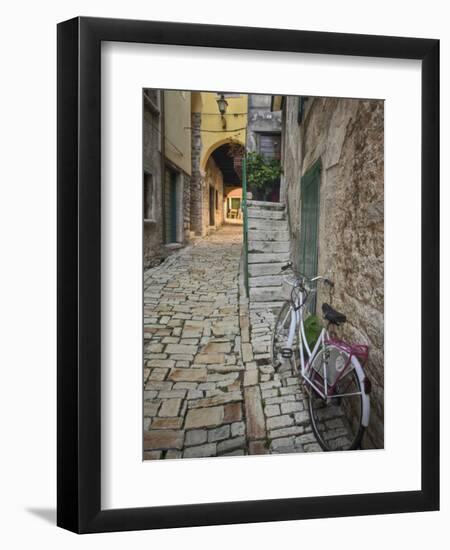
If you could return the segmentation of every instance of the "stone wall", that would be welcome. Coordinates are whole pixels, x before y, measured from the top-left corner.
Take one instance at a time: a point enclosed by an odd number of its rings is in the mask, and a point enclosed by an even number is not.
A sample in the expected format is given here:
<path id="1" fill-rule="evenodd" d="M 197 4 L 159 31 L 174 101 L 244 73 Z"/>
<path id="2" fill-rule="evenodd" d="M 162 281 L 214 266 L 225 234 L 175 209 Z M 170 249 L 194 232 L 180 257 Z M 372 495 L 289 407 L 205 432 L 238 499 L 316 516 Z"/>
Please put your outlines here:
<path id="1" fill-rule="evenodd" d="M 296 266 L 300 263 L 300 177 L 320 158 L 322 162 L 320 197 L 318 252 L 318 273 L 326 275 L 336 283 L 331 298 L 328 291 L 319 292 L 317 303 L 319 309 L 323 301 L 331 302 L 336 309 L 346 314 L 348 321 L 339 331 L 342 336 L 350 341 L 369 344 L 369 362 L 365 369 L 372 383 L 370 428 L 364 442 L 365 447 L 383 447 L 384 442 L 384 103 L 380 100 L 363 100 L 316 98 L 307 100 L 302 121 L 297 123 L 298 98 L 287 96 L 285 108 L 285 131 L 283 137 L 283 157 L 284 173 L 282 195 L 287 202 L 291 240 L 291 256 Z"/>
<path id="2" fill-rule="evenodd" d="M 301 126 L 297 122 L 298 97 L 286 96 L 282 123 L 283 127 L 282 138 L 282 165 L 283 173 L 281 178 L 280 195 L 280 202 L 285 202 L 287 213 L 289 220 L 289 227 L 291 243 L 297 242 L 299 238 L 300 226 L 300 176 L 302 173 L 302 143 L 303 139 Z M 294 245 L 291 249 L 292 260 L 296 266 L 299 262 L 299 247 Z"/>
<path id="3" fill-rule="evenodd" d="M 183 212 L 183 238 L 182 240 L 183 244 L 187 244 L 190 240 L 191 211 L 191 178 L 188 174 L 184 173 L 183 176 L 182 204 Z"/>
<path id="4" fill-rule="evenodd" d="M 162 248 L 164 240 L 163 229 L 163 210 L 162 206 L 163 200 L 162 196 L 161 151 L 160 117 L 155 109 L 152 109 L 149 102 L 144 99 L 143 138 L 143 165 L 144 172 L 152 175 L 154 190 L 153 199 L 154 204 L 152 220 L 144 220 L 144 244 L 143 242 L 144 267 L 153 263 L 157 263 L 162 254 Z M 151 97 L 158 103 L 159 91 L 153 91 Z"/>
<path id="5" fill-rule="evenodd" d="M 249 95 L 248 114 L 247 149 L 250 151 L 257 151 L 258 149 L 257 137 L 258 133 L 277 133 L 281 132 L 281 111 L 271 112 L 271 95 L 253 94 Z"/>
<path id="6" fill-rule="evenodd" d="M 202 196 L 202 176 L 200 170 L 201 154 L 202 150 L 201 127 L 201 113 L 192 113 L 191 122 L 191 133 L 192 137 L 191 152 L 191 168 L 190 193 L 190 230 L 197 235 L 202 235 L 202 215 L 203 201 L 198 199 Z"/>

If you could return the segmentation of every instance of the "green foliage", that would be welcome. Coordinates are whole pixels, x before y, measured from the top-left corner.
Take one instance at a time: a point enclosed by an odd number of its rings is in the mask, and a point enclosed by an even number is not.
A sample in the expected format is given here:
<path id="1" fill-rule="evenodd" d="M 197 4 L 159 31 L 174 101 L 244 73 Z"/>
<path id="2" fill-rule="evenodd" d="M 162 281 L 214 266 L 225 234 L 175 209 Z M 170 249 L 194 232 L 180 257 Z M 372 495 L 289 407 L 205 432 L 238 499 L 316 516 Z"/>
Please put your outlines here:
<path id="1" fill-rule="evenodd" d="M 256 199 L 261 200 L 266 200 L 270 193 L 273 185 L 278 181 L 281 173 L 281 165 L 279 160 L 275 159 L 265 159 L 261 154 L 254 152 L 249 152 L 247 155 L 246 166 L 247 164 L 247 179 L 248 189 L 254 194 Z"/>
<path id="2" fill-rule="evenodd" d="M 306 339 L 309 346 L 311 350 L 314 346 L 319 336 L 322 329 L 322 325 L 320 319 L 317 315 L 310 315 L 304 322 Z"/>

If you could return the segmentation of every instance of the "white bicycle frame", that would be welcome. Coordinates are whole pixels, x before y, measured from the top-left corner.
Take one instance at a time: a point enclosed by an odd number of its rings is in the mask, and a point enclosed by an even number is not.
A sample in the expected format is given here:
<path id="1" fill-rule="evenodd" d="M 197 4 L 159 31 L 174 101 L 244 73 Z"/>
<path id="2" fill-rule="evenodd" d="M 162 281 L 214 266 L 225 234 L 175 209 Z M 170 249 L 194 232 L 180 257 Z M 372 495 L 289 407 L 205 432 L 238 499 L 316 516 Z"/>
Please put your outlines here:
<path id="1" fill-rule="evenodd" d="M 307 297 L 306 290 L 300 290 L 296 299 L 291 304 L 287 314 L 282 324 L 287 320 L 287 316 L 291 315 L 287 344 L 287 348 L 292 350 L 295 336 L 298 327 L 298 334 L 301 370 L 300 373 L 302 377 L 321 397 L 327 401 L 340 397 L 356 395 L 361 395 L 362 401 L 362 420 L 361 422 L 364 427 L 368 426 L 370 415 L 370 400 L 369 395 L 365 393 L 364 388 L 365 373 L 357 357 L 351 354 L 351 359 L 352 365 L 358 377 L 361 389 L 361 392 L 348 393 L 329 396 L 328 393 L 326 362 L 323 363 L 324 375 L 324 389 L 319 388 L 310 378 L 313 361 L 321 347 L 325 348 L 325 343 L 329 338 L 329 334 L 327 329 L 323 327 L 313 349 L 311 350 L 306 337 L 303 317 Z M 311 283 L 326 279 L 321 276 L 311 279 Z M 285 279 L 285 282 L 294 287 L 296 285 Z M 309 358 L 305 362 L 305 356 L 304 349 L 305 349 Z M 295 364 L 295 353 L 293 357 Z"/>

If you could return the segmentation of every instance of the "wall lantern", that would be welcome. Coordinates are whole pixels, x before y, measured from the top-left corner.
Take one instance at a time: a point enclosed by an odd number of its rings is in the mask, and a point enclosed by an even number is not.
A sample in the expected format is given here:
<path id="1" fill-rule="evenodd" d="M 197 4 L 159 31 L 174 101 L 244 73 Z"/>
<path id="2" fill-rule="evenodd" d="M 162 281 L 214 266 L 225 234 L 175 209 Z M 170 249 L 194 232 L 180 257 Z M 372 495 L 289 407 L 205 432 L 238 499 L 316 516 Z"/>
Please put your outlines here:
<path id="1" fill-rule="evenodd" d="M 227 109 L 228 103 L 225 99 L 223 92 L 217 100 L 216 100 L 218 105 L 219 111 L 222 116 L 225 114 Z"/>

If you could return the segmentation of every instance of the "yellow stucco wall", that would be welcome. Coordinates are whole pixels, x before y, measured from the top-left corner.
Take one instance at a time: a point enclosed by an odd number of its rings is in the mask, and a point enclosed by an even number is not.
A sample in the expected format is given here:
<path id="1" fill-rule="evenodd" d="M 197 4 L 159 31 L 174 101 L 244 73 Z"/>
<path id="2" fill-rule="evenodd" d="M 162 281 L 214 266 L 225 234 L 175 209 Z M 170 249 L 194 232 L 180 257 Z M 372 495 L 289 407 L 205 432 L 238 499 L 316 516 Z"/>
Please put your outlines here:
<path id="1" fill-rule="evenodd" d="M 228 102 L 227 110 L 225 115 L 226 125 L 225 133 L 222 124 L 222 120 L 218 109 L 217 100 L 219 96 L 215 93 L 211 92 L 194 92 L 192 100 L 192 111 L 201 113 L 201 131 L 202 148 L 200 164 L 201 170 L 205 170 L 208 159 L 213 151 L 219 146 L 232 140 L 237 141 L 245 146 L 246 134 L 248 98 L 244 93 L 238 97 L 229 97 L 225 94 L 226 101 Z"/>
<path id="2" fill-rule="evenodd" d="M 165 156 L 175 165 L 190 175 L 191 171 L 191 92 L 181 91 L 164 91 L 165 140 Z"/>

